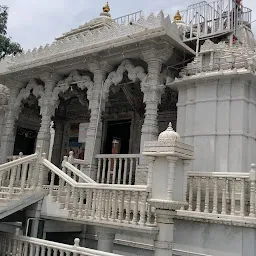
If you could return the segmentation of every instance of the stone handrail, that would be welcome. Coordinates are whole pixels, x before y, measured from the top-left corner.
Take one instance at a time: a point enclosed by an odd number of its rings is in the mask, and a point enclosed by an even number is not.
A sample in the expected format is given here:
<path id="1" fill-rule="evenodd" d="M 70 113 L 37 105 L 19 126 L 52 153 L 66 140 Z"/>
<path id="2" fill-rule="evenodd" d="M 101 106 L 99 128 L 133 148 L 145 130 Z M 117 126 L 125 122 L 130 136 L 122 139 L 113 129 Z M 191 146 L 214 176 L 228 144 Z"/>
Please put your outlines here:
<path id="1" fill-rule="evenodd" d="M 15 193 L 21 193 L 28 189 L 32 189 L 36 187 L 38 183 L 42 182 L 42 180 L 39 176 L 40 169 L 37 163 L 38 154 L 36 153 L 29 156 L 26 156 L 10 162 L 0 165 L 0 190 L 4 190 L 6 194 L 6 199 L 11 199 Z"/>
<path id="2" fill-rule="evenodd" d="M 27 156 L 28 155 L 23 155 L 22 151 L 21 153 L 20 151 L 19 155 L 17 155 L 7 156 L 7 162 L 8 162 L 19 159 L 20 158 Z"/>
<path id="3" fill-rule="evenodd" d="M 55 198 L 57 203 L 59 203 L 61 208 L 68 211 L 70 218 L 88 221 L 101 222 L 112 224 L 122 223 L 134 226 L 139 225 L 143 226 L 147 224 L 154 225 L 154 218 L 151 212 L 151 207 L 147 204 L 147 200 L 149 191 L 147 186 L 137 185 L 104 184 L 92 183 L 85 183 L 77 182 L 64 172 L 47 160 L 43 158 L 42 165 L 51 172 L 51 177 L 49 195 Z M 56 191 L 54 188 L 55 175 L 59 177 L 59 183 Z"/>
<path id="4" fill-rule="evenodd" d="M 209 173 L 204 173 L 188 172 L 188 193 L 187 191 L 188 207 L 184 210 L 201 214 L 221 215 L 238 216 L 243 217 L 247 216 L 254 217 L 256 212 L 255 205 L 256 192 L 255 191 L 255 182 L 256 178 L 255 173 L 255 165 L 252 164 L 250 173 L 213 172 Z"/>
<path id="5" fill-rule="evenodd" d="M 75 180 L 79 182 L 93 183 L 97 183 L 95 181 L 85 174 L 80 170 L 73 164 L 72 164 L 67 160 L 69 160 L 67 156 L 64 156 L 63 162 L 62 163 L 62 167 L 63 171 Z"/>
<path id="6" fill-rule="evenodd" d="M 13 255 L 18 256 L 41 255 L 53 255 L 68 256 L 72 255 L 81 256 L 119 256 L 121 255 L 110 253 L 104 252 L 96 250 L 80 247 L 79 243 L 81 239 L 77 238 L 74 241 L 74 246 L 40 239 L 36 238 L 28 237 L 20 235 L 20 230 L 16 228 L 16 234 L 14 235 L 6 233 L 0 233 L 0 254 L 3 255 L 9 256 Z"/>
<path id="7" fill-rule="evenodd" d="M 139 159 L 140 155 L 138 154 L 102 154 L 100 155 L 96 155 L 95 159 L 98 159 L 98 166 L 96 180 L 98 183 L 117 184 L 131 185 L 134 184 L 135 176 L 135 172 L 137 167 L 139 163 Z"/>
<path id="8" fill-rule="evenodd" d="M 78 169 L 82 172 L 84 173 L 88 164 L 87 164 L 85 160 L 78 159 L 74 158 L 74 152 L 72 151 L 69 152 L 68 162 Z"/>

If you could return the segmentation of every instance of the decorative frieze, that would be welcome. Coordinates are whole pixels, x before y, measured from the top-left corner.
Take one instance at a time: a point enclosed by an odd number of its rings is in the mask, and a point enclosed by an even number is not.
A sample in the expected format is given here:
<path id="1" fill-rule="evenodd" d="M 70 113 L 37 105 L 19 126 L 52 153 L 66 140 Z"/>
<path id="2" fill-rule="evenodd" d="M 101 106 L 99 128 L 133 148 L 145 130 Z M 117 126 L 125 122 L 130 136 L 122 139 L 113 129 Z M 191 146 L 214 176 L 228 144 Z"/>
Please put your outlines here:
<path id="1" fill-rule="evenodd" d="M 163 12 L 161 11 L 157 16 L 152 13 L 146 18 L 142 16 L 134 26 L 129 25 L 121 25 L 114 23 L 111 26 L 93 30 L 79 33 L 60 40 L 55 41 L 52 45 L 47 45 L 44 47 L 40 46 L 38 49 L 30 50 L 26 53 L 18 54 L 14 57 L 6 59 L 9 69 L 14 70 L 23 69 L 32 66 L 43 65 L 41 64 L 52 62 L 56 60 L 56 58 L 61 59 L 62 57 L 66 59 L 68 55 L 77 53 L 84 56 L 84 51 L 90 48 L 90 50 L 101 45 L 107 46 L 108 45 L 119 40 L 123 40 L 124 36 L 128 38 L 128 36 L 134 37 L 135 34 L 144 32 L 148 34 L 152 29 L 152 33 L 156 29 L 161 29 L 165 30 L 177 40 L 181 40 L 179 36 L 179 32 L 176 25 L 172 23 L 169 16 L 165 17 Z"/>

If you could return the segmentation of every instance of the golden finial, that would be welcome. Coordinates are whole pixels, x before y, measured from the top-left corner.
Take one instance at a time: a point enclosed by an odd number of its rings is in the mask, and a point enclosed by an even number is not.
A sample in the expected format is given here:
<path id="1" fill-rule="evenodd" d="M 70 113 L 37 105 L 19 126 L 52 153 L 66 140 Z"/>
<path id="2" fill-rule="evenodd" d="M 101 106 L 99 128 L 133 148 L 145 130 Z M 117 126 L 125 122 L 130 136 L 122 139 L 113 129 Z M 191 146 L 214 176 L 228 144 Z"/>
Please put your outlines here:
<path id="1" fill-rule="evenodd" d="M 181 21 L 182 19 L 182 18 L 180 14 L 179 10 L 178 10 L 175 15 L 174 17 L 174 21 Z"/>
<path id="2" fill-rule="evenodd" d="M 103 12 L 109 13 L 110 12 L 110 8 L 108 2 L 107 2 L 105 6 L 103 8 Z"/>

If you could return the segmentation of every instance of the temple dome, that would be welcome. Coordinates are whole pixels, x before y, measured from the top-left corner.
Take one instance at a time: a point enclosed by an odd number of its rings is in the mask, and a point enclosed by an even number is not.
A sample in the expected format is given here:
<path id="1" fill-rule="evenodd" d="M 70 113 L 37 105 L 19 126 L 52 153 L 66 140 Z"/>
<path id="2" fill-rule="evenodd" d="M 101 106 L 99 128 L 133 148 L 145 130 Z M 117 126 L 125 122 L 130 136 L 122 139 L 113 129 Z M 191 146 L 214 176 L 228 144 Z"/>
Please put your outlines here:
<path id="1" fill-rule="evenodd" d="M 177 142 L 175 141 L 180 141 L 180 135 L 176 132 L 173 130 L 172 124 L 170 121 L 168 128 L 159 135 L 158 140 L 160 142 L 172 141 Z"/>
<path id="2" fill-rule="evenodd" d="M 88 22 L 66 33 L 63 33 L 62 36 L 56 38 L 56 40 L 61 40 L 68 37 L 73 36 L 80 33 L 86 33 L 90 31 L 96 30 L 100 30 L 99 31 L 105 27 L 109 28 L 110 27 L 116 25 L 116 22 L 112 19 L 109 10 L 110 12 L 110 9 L 108 3 L 103 7 L 103 11 L 100 14 L 100 16 L 95 18 Z"/>

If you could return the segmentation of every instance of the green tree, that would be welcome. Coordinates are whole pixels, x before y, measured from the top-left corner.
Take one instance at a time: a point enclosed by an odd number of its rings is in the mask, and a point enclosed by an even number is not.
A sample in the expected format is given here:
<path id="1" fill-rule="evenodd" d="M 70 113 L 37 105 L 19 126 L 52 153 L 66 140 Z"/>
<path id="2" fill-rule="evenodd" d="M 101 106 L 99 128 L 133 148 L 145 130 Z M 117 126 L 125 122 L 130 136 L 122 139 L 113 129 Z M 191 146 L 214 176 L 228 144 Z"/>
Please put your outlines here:
<path id="1" fill-rule="evenodd" d="M 21 46 L 17 43 L 11 41 L 11 38 L 7 36 L 7 29 L 8 11 L 8 7 L 0 5 L 0 60 L 4 58 L 5 56 L 22 52 Z"/>

